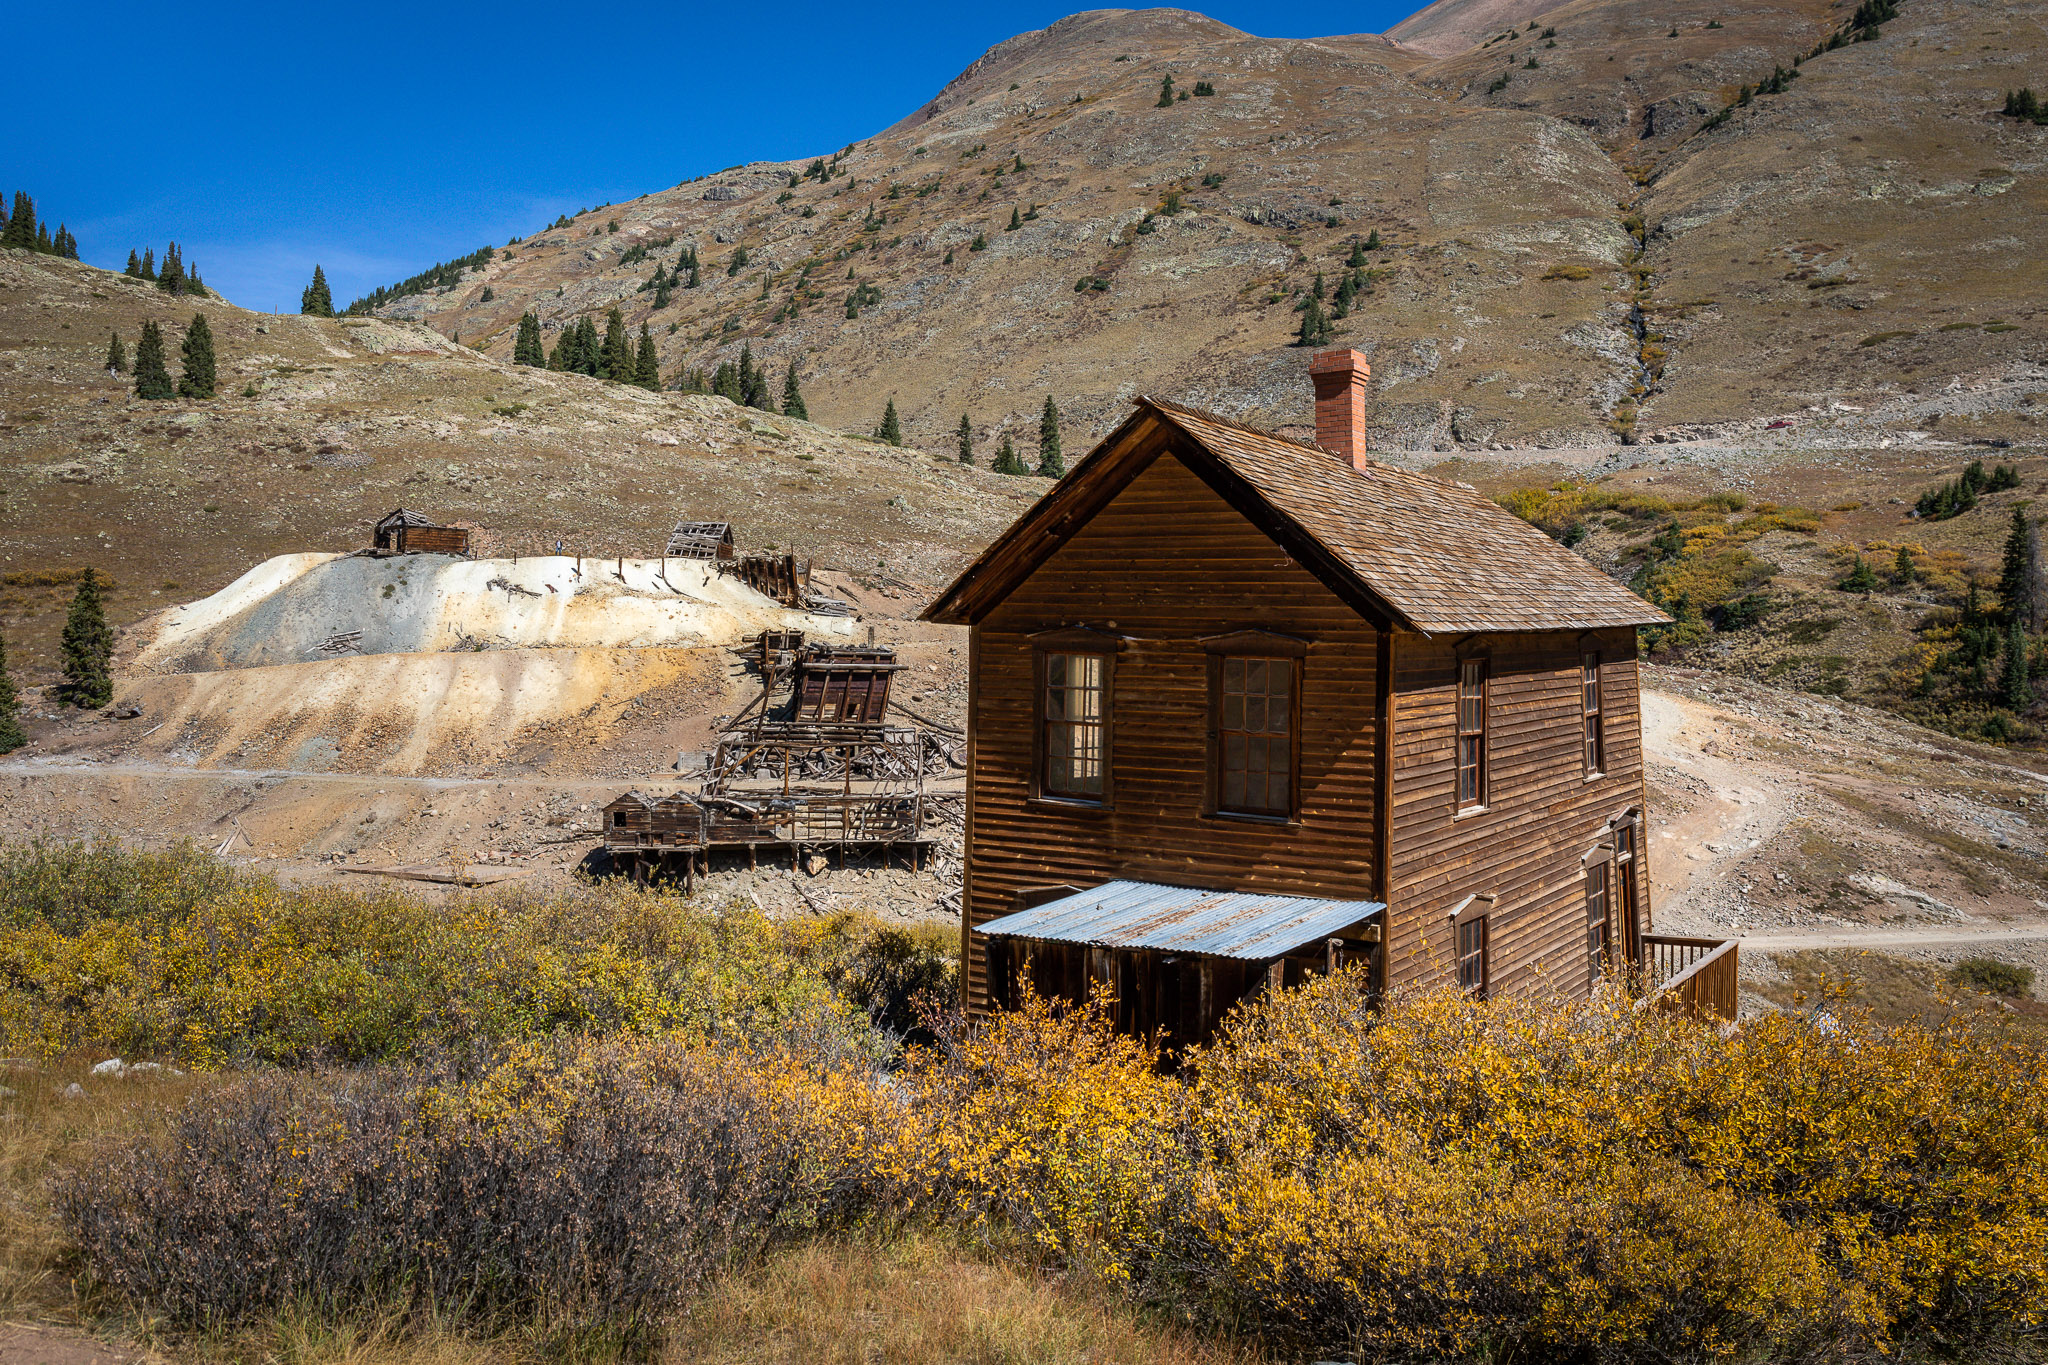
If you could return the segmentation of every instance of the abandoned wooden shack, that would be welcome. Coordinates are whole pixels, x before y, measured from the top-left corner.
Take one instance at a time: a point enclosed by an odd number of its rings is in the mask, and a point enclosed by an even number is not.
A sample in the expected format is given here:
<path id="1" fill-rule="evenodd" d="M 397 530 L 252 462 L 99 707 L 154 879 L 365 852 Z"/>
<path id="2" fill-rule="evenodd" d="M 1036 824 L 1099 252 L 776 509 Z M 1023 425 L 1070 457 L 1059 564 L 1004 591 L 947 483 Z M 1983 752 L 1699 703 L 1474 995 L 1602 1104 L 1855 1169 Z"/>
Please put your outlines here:
<path id="1" fill-rule="evenodd" d="M 1245 994 L 1357 962 L 1375 989 L 1451 981 L 1478 995 L 1548 991 L 1582 994 L 1667 952 L 1681 973 L 1711 954 L 1651 934 L 1635 628 L 1668 618 L 1579 557 L 1469 488 L 1366 458 L 1366 361 L 1352 350 L 1313 357 L 1318 445 L 1280 438 L 1198 409 L 1148 398 L 928 607 L 924 619 L 969 627 L 968 788 L 962 904 L 965 1002 L 976 1012 L 1006 1002 L 1026 979 L 1039 991 L 1078 1001 L 1095 982 L 1115 989 L 1125 1026 L 1199 1042 Z M 1710 970 L 1733 972 L 1732 951 Z"/>
<path id="2" fill-rule="evenodd" d="M 394 554 L 431 553 L 466 556 L 470 553 L 471 539 L 469 530 L 439 524 L 419 513 L 399 507 L 375 524 L 372 547 L 376 552 Z"/>
<path id="3" fill-rule="evenodd" d="M 730 522 L 695 522 L 685 521 L 677 523 L 665 548 L 665 556 L 721 562 L 733 560 L 737 553 L 734 535 Z"/>

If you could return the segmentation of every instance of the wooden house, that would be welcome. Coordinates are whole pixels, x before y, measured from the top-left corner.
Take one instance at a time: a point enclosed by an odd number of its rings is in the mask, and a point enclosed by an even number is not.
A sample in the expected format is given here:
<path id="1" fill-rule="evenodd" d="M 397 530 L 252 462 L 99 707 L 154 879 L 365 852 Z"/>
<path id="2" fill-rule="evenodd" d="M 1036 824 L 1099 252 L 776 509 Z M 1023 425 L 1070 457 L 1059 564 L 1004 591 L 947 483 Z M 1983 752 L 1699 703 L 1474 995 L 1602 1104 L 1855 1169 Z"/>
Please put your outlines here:
<path id="1" fill-rule="evenodd" d="M 721 562 L 733 561 L 737 554 L 734 533 L 729 522 L 690 522 L 677 523 L 665 548 L 666 556 Z"/>
<path id="2" fill-rule="evenodd" d="M 466 556 L 470 553 L 470 534 L 468 530 L 438 524 L 421 514 L 400 507 L 375 524 L 372 547 L 378 552 L 395 554 L 432 553 Z"/>
<path id="3" fill-rule="evenodd" d="M 1114 988 L 1125 1025 L 1181 1042 L 1200 1040 L 1246 994 L 1348 963 L 1365 963 L 1380 988 L 1453 980 L 1474 993 L 1582 992 L 1640 958 L 1650 926 L 1635 628 L 1667 617 L 1474 489 L 1365 458 L 1367 366 L 1356 351 L 1316 355 L 1317 445 L 1284 439 L 1193 408 L 1148 398 L 967 569 L 924 615 L 970 628 L 964 929 L 966 1003 L 975 1011 L 1002 1004 L 1027 980 L 1039 991 L 1078 999 L 1095 982 Z"/>

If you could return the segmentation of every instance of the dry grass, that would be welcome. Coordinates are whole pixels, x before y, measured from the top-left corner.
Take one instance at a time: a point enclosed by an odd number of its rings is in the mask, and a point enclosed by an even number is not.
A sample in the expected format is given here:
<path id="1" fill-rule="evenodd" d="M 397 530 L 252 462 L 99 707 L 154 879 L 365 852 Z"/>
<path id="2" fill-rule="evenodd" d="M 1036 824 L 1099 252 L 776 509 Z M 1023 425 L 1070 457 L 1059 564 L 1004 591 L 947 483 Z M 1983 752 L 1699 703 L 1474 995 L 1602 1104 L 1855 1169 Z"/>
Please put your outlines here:
<path id="1" fill-rule="evenodd" d="M 836 1241 L 808 1244 L 718 1287 L 678 1327 L 665 1359 L 719 1365 L 885 1365 L 934 1362 L 980 1365 L 1215 1365 L 1263 1358 L 1250 1347 L 1195 1336 L 1142 1318 L 1092 1287 L 1036 1269 L 1027 1258 L 975 1255 L 942 1238 L 913 1234 L 882 1242 Z"/>
<path id="2" fill-rule="evenodd" d="M 1835 950 L 1788 953 L 1775 958 L 1784 980 L 1759 985 L 1759 993 L 1783 1007 L 1796 1008 L 1838 1001 L 1867 1010 L 1879 1024 L 1911 1023 L 1934 1027 L 1949 1019 L 1962 1019 L 1977 1027 L 2007 1032 L 2038 1043 L 2048 1041 L 2048 1005 L 2033 1000 L 2007 1001 L 1987 992 L 1955 986 L 1934 965 L 1869 951 Z"/>

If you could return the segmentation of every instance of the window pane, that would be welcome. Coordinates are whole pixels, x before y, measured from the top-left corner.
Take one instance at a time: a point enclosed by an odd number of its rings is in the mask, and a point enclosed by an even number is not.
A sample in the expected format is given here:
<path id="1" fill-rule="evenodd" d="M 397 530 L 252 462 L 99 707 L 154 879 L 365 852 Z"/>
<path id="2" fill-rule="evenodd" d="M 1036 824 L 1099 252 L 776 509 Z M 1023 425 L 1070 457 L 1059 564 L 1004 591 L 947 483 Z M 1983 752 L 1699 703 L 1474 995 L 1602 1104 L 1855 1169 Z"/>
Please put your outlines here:
<path id="1" fill-rule="evenodd" d="M 1218 801 L 1221 808 L 1268 814 L 1286 814 L 1290 807 L 1292 786 L 1291 701 L 1293 662 L 1250 658 L 1227 658 L 1219 669 L 1220 689 L 1217 763 L 1219 772 Z"/>
<path id="2" fill-rule="evenodd" d="M 1222 697 L 1221 712 L 1221 726 L 1226 729 L 1242 729 L 1244 725 L 1245 706 L 1243 695 L 1226 691 Z"/>
<path id="3" fill-rule="evenodd" d="M 1045 687 L 1040 701 L 1045 761 L 1043 784 L 1045 791 L 1061 795 L 1100 796 L 1106 788 L 1106 659 L 1099 655 L 1047 654 L 1044 660 Z"/>
<path id="4" fill-rule="evenodd" d="M 1244 686 L 1244 676 L 1245 670 L 1244 661 L 1239 658 L 1225 658 L 1222 668 L 1223 682 L 1226 691 L 1242 693 Z"/>
<path id="5" fill-rule="evenodd" d="M 1248 761 L 1248 736 L 1241 733 L 1231 732 L 1223 735 L 1223 766 L 1226 773 L 1241 773 L 1246 770 Z"/>
<path id="6" fill-rule="evenodd" d="M 1221 804 L 1228 809 L 1246 809 L 1246 779 L 1242 773 L 1225 772 L 1222 787 Z"/>
<path id="7" fill-rule="evenodd" d="M 1271 696 L 1269 702 L 1268 721 L 1267 728 L 1274 733 L 1285 733 L 1289 731 L 1291 687 L 1284 683 L 1282 689 Z"/>
<path id="8" fill-rule="evenodd" d="M 1263 732 L 1266 728 L 1267 698 L 1262 695 L 1248 695 L 1244 700 L 1244 717 L 1243 728 L 1252 732 Z"/>

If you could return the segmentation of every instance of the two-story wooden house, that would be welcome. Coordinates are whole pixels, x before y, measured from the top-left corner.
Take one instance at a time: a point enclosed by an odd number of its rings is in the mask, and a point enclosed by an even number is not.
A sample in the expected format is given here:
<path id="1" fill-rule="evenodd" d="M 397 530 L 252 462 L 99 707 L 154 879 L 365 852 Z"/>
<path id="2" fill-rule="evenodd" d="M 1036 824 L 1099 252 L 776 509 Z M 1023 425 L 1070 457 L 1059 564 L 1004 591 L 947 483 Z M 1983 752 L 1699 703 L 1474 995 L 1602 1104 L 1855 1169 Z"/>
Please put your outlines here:
<path id="1" fill-rule="evenodd" d="M 1356 351 L 1314 356 L 1318 446 L 1277 437 L 1202 411 L 1148 398 L 957 579 L 924 618 L 970 627 L 969 780 L 963 920 L 966 1003 L 976 1011 L 1011 1000 L 1022 982 L 1071 1000 L 1106 982 L 1125 1026 L 1181 1042 L 1203 1039 L 1237 999 L 1342 962 L 1370 962 L 1381 986 L 1455 980 L 1477 993 L 1579 992 L 1638 957 L 1649 923 L 1635 628 L 1666 617 L 1475 490 L 1365 458 L 1366 363 Z"/>

